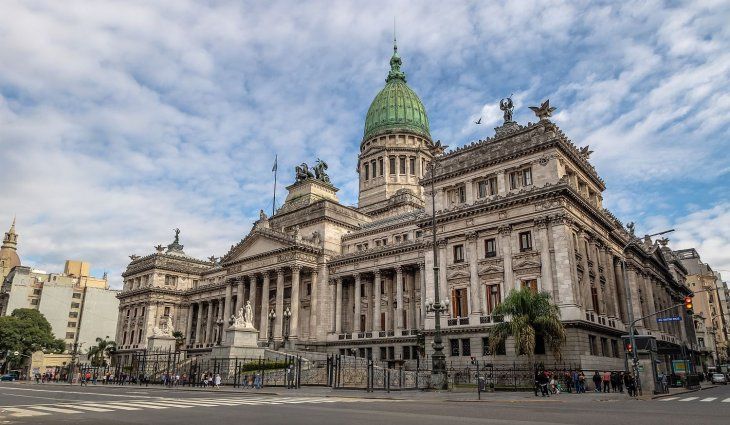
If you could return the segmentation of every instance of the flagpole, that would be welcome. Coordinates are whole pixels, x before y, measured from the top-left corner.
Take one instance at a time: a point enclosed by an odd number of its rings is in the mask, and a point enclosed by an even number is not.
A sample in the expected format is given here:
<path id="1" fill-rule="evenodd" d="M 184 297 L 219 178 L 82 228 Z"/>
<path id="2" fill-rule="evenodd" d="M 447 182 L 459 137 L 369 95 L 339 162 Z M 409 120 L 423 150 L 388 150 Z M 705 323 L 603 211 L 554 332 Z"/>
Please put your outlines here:
<path id="1" fill-rule="evenodd" d="M 275 155 L 275 163 L 273 168 L 274 174 L 274 189 L 272 207 L 272 216 L 275 214 L 276 196 L 277 181 L 278 163 L 278 155 L 279 154 Z"/>

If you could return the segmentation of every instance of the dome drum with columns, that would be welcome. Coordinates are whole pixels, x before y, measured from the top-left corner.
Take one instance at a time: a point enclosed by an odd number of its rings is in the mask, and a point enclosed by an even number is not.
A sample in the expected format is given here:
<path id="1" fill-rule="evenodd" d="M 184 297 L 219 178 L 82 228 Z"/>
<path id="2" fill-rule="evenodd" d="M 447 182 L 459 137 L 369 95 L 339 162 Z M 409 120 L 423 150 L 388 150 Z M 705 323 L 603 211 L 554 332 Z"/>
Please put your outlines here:
<path id="1" fill-rule="evenodd" d="M 632 288 L 633 306 L 639 315 L 654 311 L 651 301 L 679 301 L 686 291 L 682 270 L 668 254 L 642 243 L 622 252 L 629 236 L 622 224 L 602 206 L 603 184 L 584 150 L 579 150 L 550 119 L 551 108 L 535 108 L 540 122 L 523 126 L 506 119 L 493 136 L 444 154 L 442 144 L 432 140 L 425 108 L 416 94 L 408 86 L 395 45 L 385 86 L 375 97 L 368 111 L 358 157 L 359 199 L 357 208 L 340 204 L 334 186 L 303 173 L 290 187 L 286 203 L 269 218 L 262 210 L 252 230 L 222 257 L 203 261 L 163 252 L 133 259 L 124 274 L 125 288 L 121 295 L 117 341 L 122 362 L 145 345 L 147 333 L 171 315 L 175 328 L 185 333 L 184 351 L 190 355 L 209 355 L 215 345 L 221 345 L 230 315 L 250 300 L 260 346 L 281 350 L 303 350 L 356 355 L 377 360 L 410 362 L 430 352 L 436 317 L 426 308 L 436 291 L 433 269 L 439 269 L 439 298 L 452 300 L 441 323 L 450 349 L 445 352 L 455 366 L 467 365 L 471 356 L 501 365 L 521 361 L 508 339 L 505 355 L 490 355 L 484 343 L 494 322 L 492 311 L 513 289 L 526 288 L 547 292 L 560 308 L 568 333 L 562 361 L 581 368 L 617 370 L 624 368 L 620 354 L 600 355 L 587 349 L 587 341 L 600 341 L 608 347 L 622 347 L 621 335 L 627 332 L 626 299 L 621 296 L 626 285 L 640 286 L 651 295 L 640 301 Z M 673 350 L 691 339 L 676 323 L 646 322 L 638 332 L 652 334 Z M 431 183 L 438 228 L 435 259 L 431 239 Z M 629 263 L 629 280 L 625 282 L 619 266 L 623 258 Z M 550 354 L 539 354 L 535 361 L 556 362 Z M 433 160 L 438 160 L 435 176 L 425 171 Z M 426 346 L 418 347 L 418 334 L 426 335 Z M 134 311 L 146 312 L 136 319 Z"/>

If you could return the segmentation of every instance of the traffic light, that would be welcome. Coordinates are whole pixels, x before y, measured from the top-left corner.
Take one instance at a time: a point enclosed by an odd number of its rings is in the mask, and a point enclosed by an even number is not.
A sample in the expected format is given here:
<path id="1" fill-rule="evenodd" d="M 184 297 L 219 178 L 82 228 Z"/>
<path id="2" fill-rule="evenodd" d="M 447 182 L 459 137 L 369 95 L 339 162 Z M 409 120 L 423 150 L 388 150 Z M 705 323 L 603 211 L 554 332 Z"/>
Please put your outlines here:
<path id="1" fill-rule="evenodd" d="M 633 351 L 633 347 L 631 343 L 626 343 L 626 349 L 627 353 L 631 354 Z"/>
<path id="2" fill-rule="evenodd" d="M 693 313 L 693 308 L 692 297 L 690 296 L 686 296 L 684 299 L 684 304 L 686 311 L 688 315 L 692 315 Z"/>

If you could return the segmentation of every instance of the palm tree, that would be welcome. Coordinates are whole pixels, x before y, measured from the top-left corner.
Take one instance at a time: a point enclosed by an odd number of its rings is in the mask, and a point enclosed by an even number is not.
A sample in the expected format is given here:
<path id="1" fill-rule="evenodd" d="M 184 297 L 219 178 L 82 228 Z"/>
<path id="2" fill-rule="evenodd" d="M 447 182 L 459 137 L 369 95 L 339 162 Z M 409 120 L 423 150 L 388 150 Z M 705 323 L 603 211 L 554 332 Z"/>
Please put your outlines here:
<path id="1" fill-rule="evenodd" d="M 560 320 L 560 311 L 557 305 L 553 304 L 548 293 L 544 292 L 536 292 L 527 287 L 522 289 L 511 291 L 504 301 L 494 309 L 493 316 L 507 316 L 510 320 L 497 323 L 491 328 L 489 342 L 490 348 L 493 353 L 510 335 L 515 339 L 516 355 L 527 355 L 531 363 L 535 349 L 537 336 L 542 336 L 546 346 L 550 349 L 559 361 L 562 356 L 562 346 L 565 342 L 566 336 L 563 324 Z"/>
<path id="2" fill-rule="evenodd" d="M 96 341 L 97 345 L 90 347 L 87 353 L 93 367 L 94 366 L 107 366 L 107 358 L 110 358 L 116 350 L 116 342 L 109 340 L 109 336 L 107 336 L 103 339 L 97 336 Z"/>

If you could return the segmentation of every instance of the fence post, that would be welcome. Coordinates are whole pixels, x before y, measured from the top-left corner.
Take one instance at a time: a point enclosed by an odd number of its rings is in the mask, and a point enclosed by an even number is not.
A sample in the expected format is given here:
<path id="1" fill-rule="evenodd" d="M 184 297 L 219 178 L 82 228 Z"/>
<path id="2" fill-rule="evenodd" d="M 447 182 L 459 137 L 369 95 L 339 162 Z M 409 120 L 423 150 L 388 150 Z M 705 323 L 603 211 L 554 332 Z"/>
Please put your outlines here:
<path id="1" fill-rule="evenodd" d="M 477 359 L 476 364 L 476 377 L 478 392 L 478 400 L 481 400 L 481 383 L 479 371 L 479 362 Z"/>
<path id="2" fill-rule="evenodd" d="M 235 388 L 240 387 L 239 382 L 239 370 L 238 359 L 236 356 L 235 360 L 234 373 L 233 388 Z"/>
<path id="3" fill-rule="evenodd" d="M 297 389 L 301 388 L 301 384 L 302 364 L 302 358 L 301 356 L 297 356 L 297 368 L 296 387 Z"/>

